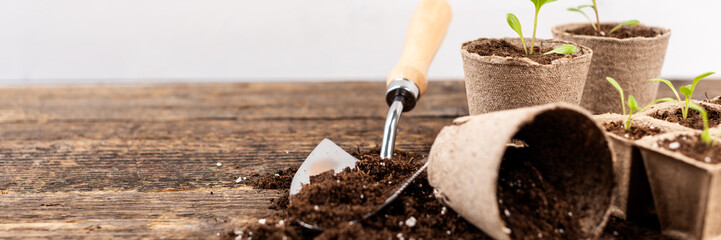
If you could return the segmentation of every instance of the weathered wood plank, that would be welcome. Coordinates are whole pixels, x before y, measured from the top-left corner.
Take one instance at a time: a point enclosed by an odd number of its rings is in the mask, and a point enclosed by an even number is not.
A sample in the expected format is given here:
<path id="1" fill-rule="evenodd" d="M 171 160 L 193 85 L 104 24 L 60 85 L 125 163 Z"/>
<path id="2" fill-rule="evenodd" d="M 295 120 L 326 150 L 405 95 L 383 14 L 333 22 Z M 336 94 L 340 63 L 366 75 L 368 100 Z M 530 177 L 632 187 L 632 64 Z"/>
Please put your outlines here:
<path id="1" fill-rule="evenodd" d="M 15 192 L 40 192 L 114 190 L 128 190 L 147 191 L 167 189 L 190 189 L 235 186 L 234 180 L 240 176 L 246 176 L 253 172 L 269 171 L 299 163 L 307 156 L 317 143 L 325 137 L 333 140 L 346 149 L 371 148 L 380 143 L 384 119 L 349 119 L 339 120 L 188 121 L 132 123 L 110 122 L 59 122 L 52 124 L 20 123 L 6 123 L 0 130 L 0 137 L 5 140 L 0 143 L 0 190 Z M 442 126 L 449 124 L 453 118 L 432 118 L 411 117 L 402 119 L 398 142 L 398 149 L 419 153 L 427 153 L 435 136 Z M 221 168 L 215 163 L 223 163 Z"/>
<path id="2" fill-rule="evenodd" d="M 136 192 L 78 192 L 27 194 L 0 194 L 0 233 L 0 239 L 19 238 L 83 239 L 138 238 L 157 239 L 161 238 L 178 239 L 216 239 L 218 233 L 224 233 L 233 227 L 273 213 L 268 208 L 270 198 L 277 197 L 279 193 L 274 191 L 232 189 L 203 189 L 193 191 L 140 193 Z"/>
<path id="3" fill-rule="evenodd" d="M 113 86 L 9 88 L 0 89 L 0 122 L 95 121 L 152 121 L 214 119 L 246 120 L 254 119 L 328 119 L 370 117 L 384 117 L 387 111 L 384 95 L 385 87 L 383 82 L 351 82 L 349 83 L 313 83 L 221 84 L 185 84 Z M 418 116 L 431 116 L 462 115 L 467 113 L 465 102 L 465 92 L 463 84 L 459 82 L 432 82 L 428 93 L 412 114 Z"/>

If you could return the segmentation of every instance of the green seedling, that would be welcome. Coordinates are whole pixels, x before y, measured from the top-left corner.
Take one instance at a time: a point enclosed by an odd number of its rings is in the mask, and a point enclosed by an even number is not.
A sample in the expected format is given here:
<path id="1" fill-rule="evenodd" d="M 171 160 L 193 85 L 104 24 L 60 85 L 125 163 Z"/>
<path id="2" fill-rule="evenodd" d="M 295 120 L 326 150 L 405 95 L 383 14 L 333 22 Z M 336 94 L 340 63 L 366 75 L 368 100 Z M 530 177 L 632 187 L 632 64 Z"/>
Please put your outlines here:
<path id="1" fill-rule="evenodd" d="M 563 55 L 572 54 L 578 52 L 578 49 L 573 45 L 567 44 L 558 47 L 548 52 L 544 53 L 544 55 L 546 55 L 554 53 Z"/>
<path id="2" fill-rule="evenodd" d="M 587 19 L 594 30 L 598 32 L 598 28 L 591 18 L 581 9 L 589 7 L 595 9 L 594 5 L 582 5 L 575 8 L 569 8 L 567 9 L 568 11 L 577 12 L 581 14 Z"/>
<path id="3" fill-rule="evenodd" d="M 640 22 L 637 20 L 631 20 L 624 22 L 620 24 L 619 24 L 613 28 L 613 29 L 608 32 L 609 35 L 619 29 L 624 26 L 629 26 L 638 25 Z"/>
<path id="4" fill-rule="evenodd" d="M 582 5 L 575 8 L 568 8 L 567 11 L 577 12 L 581 14 L 588 20 L 595 31 L 600 35 L 604 35 L 608 34 L 609 35 L 624 26 L 629 26 L 636 25 L 640 23 L 638 20 L 630 20 L 622 23 L 616 26 L 611 30 L 607 33 L 602 32 L 600 22 L 596 0 L 592 0 L 592 5 Z M 596 18 L 596 23 L 594 24 L 590 17 L 582 10 L 585 8 L 593 8 Z"/>
<path id="5" fill-rule="evenodd" d="M 694 80 L 691 84 L 680 87 L 679 90 L 685 97 L 684 102 L 683 100 L 684 105 L 682 109 L 682 115 L 683 119 L 687 119 L 689 106 L 691 104 L 690 100 L 691 101 L 694 90 L 699 81 L 715 73 L 713 72 L 708 72 L 700 75 L 694 78 Z M 668 80 L 657 78 L 655 79 L 650 79 L 649 81 L 661 82 L 664 83 L 672 90 L 676 97 L 678 103 L 682 103 L 680 96 L 676 90 L 673 84 Z"/>
<path id="6" fill-rule="evenodd" d="M 523 46 L 523 50 L 524 50 L 527 55 L 529 53 L 528 52 L 525 41 L 523 36 L 522 29 L 520 22 L 517 17 L 513 14 L 508 12 L 507 17 L 507 21 L 509 25 L 519 36 Z"/>
<path id="7" fill-rule="evenodd" d="M 557 0 L 531 0 L 535 7 L 535 16 L 534 20 L 533 33 L 531 42 L 530 49 L 526 47 L 522 32 L 521 25 L 518 19 L 515 15 L 511 13 L 507 14 L 507 21 L 512 29 L 519 35 L 524 46 L 524 50 L 528 55 L 533 54 L 535 44 L 536 36 L 538 21 L 538 17 L 541 7 L 546 4 L 551 2 L 555 2 Z"/>
<path id="8" fill-rule="evenodd" d="M 629 109 L 627 121 L 624 123 L 624 127 L 626 130 L 630 130 L 632 123 L 633 116 L 634 112 L 639 111 L 643 111 L 649 107 L 659 102 L 674 102 L 673 98 L 663 98 L 655 100 L 649 104 L 642 108 L 639 108 L 637 101 L 632 95 L 628 95 L 628 105 Z M 616 80 L 610 77 L 606 77 L 607 81 L 615 88 L 619 91 L 621 99 L 621 103 L 624 115 L 626 115 L 626 110 L 624 98 L 624 94 L 623 90 L 617 82 Z"/>
<path id="9" fill-rule="evenodd" d="M 704 129 L 701 135 L 701 140 L 706 143 L 709 144 L 715 144 L 710 136 L 708 118 L 708 114 L 706 110 L 702 107 L 701 106 L 694 103 L 690 103 L 688 106 L 690 108 L 699 111 L 703 121 Z"/>

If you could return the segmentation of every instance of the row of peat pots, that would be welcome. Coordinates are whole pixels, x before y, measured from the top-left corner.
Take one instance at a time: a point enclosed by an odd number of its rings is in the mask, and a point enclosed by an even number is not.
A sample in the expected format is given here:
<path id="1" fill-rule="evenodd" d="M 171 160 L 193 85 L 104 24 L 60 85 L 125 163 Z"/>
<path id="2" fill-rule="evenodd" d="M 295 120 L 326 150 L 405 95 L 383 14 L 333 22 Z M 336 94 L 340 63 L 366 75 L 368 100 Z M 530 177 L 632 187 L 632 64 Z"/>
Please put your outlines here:
<path id="1" fill-rule="evenodd" d="M 589 24 L 568 24 L 553 28 L 554 40 L 537 40 L 518 38 L 491 39 L 483 38 L 464 43 L 461 48 L 470 116 L 458 119 L 442 130 L 431 149 L 428 173 L 429 181 L 437 190 L 437 196 L 472 223 L 496 239 L 521 238 L 536 234 L 527 225 L 544 225 L 524 216 L 529 215 L 556 219 L 551 223 L 579 229 L 577 238 L 597 238 L 611 215 L 625 219 L 651 215 L 657 216 L 664 236 L 682 239 L 721 239 L 721 164 L 721 148 L 714 134 L 721 132 L 721 98 L 700 101 L 680 99 L 685 95 L 690 99 L 694 86 L 684 86 L 674 99 L 655 100 L 660 80 L 652 80 L 660 75 L 670 34 L 668 29 L 638 25 L 625 27 L 627 37 L 604 37 L 573 33 Z M 537 52 L 546 53 L 565 45 L 576 46 L 573 53 L 524 55 L 525 45 L 534 40 Z M 547 190 L 537 184 L 550 184 L 554 190 Z M 703 114 L 709 118 L 708 124 L 704 124 Z M 616 26 L 615 22 L 603 26 Z M 565 201 L 555 201 L 562 196 Z"/>

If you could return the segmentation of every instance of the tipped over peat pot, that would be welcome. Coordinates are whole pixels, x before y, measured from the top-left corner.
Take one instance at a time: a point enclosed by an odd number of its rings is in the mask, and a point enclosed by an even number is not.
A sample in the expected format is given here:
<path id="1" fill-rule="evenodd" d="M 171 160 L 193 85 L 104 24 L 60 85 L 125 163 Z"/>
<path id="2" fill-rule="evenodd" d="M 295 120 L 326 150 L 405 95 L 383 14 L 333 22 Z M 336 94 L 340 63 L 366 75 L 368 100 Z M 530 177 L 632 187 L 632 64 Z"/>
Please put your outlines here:
<path id="1" fill-rule="evenodd" d="M 653 202 L 645 170 L 639 149 L 635 146 L 635 142 L 641 139 L 669 132 L 686 131 L 692 131 L 691 129 L 658 119 L 640 115 L 634 115 L 630 130 L 624 129 L 624 123 L 627 119 L 628 115 L 612 114 L 593 115 L 593 119 L 602 126 L 606 130 L 609 142 L 614 155 L 614 170 L 617 186 L 614 192 L 614 201 L 611 207 L 611 213 L 615 216 L 624 219 L 632 219 L 636 217 L 643 217 L 653 211 Z"/>
<path id="2" fill-rule="evenodd" d="M 721 150 L 718 146 L 712 147 L 703 147 L 705 143 L 701 142 L 698 131 L 669 133 L 641 140 L 638 142 L 646 169 L 662 231 L 666 235 L 681 239 L 721 239 L 721 163 Z"/>
<path id="3" fill-rule="evenodd" d="M 565 103 L 557 103 L 533 107 L 502 111 L 456 119 L 453 125 L 444 127 L 436 139 L 430 151 L 428 173 L 429 182 L 436 190 L 436 196 L 473 224 L 495 239 L 517 239 L 529 236 L 556 239 L 585 239 L 598 237 L 608 220 L 614 185 L 613 156 L 603 130 L 591 118 L 587 111 L 577 106 Z"/>
<path id="4" fill-rule="evenodd" d="M 572 44 L 578 48 L 578 53 L 567 55 L 550 54 L 554 59 L 539 59 L 533 60 L 523 55 L 522 44 L 519 38 L 490 39 L 485 38 L 463 43 L 461 48 L 470 116 L 495 111 L 540 105 L 557 102 L 580 103 L 587 73 L 591 62 L 592 52 L 590 48 L 564 41 L 546 40 L 536 40 L 537 52 L 544 53 L 564 44 Z M 530 45 L 531 39 L 525 39 L 526 43 Z"/>
<path id="5" fill-rule="evenodd" d="M 657 94 L 659 83 L 647 81 L 650 79 L 659 77 L 661 72 L 667 47 L 671 33 L 669 29 L 641 25 L 633 26 L 625 26 L 621 29 L 631 30 L 631 34 L 638 29 L 638 34 L 652 32 L 651 36 L 620 36 L 625 38 L 599 36 L 572 33 L 591 26 L 587 23 L 584 24 L 570 24 L 557 26 L 552 29 L 554 39 L 574 42 L 592 49 L 594 53 L 580 105 L 596 114 L 609 112 L 614 113 L 622 113 L 622 108 L 617 104 L 618 92 L 606 80 L 606 76 L 616 79 L 626 94 L 633 95 L 641 106 L 648 104 L 654 100 Z M 614 26 L 619 23 L 602 23 L 603 30 L 610 26 Z"/>

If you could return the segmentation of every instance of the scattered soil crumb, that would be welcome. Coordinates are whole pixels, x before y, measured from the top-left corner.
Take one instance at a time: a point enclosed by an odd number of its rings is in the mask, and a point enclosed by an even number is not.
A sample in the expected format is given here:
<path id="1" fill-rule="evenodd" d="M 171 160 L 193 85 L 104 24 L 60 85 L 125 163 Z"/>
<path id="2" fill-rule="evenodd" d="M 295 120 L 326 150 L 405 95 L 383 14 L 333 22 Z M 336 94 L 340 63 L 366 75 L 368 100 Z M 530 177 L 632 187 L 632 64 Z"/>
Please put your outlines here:
<path id="1" fill-rule="evenodd" d="M 704 142 L 701 140 L 700 135 L 682 135 L 674 139 L 662 140 L 656 143 L 661 147 L 685 155 L 698 161 L 716 164 L 721 162 L 721 148 Z"/>
<path id="2" fill-rule="evenodd" d="M 696 129 L 703 130 L 703 121 L 698 111 L 690 109 L 688 111 L 687 117 L 688 118 L 684 119 L 682 113 L 682 106 L 677 108 L 666 112 L 656 112 L 650 115 L 651 117 L 682 125 L 687 127 Z M 721 112 L 714 109 L 712 109 L 707 106 L 702 106 L 708 113 L 709 127 L 712 128 L 721 124 Z"/>
<path id="3" fill-rule="evenodd" d="M 280 170 L 274 173 L 270 173 L 262 175 L 255 173 L 251 175 L 250 179 L 246 183 L 254 188 L 259 189 L 285 189 L 289 188 L 293 177 L 299 166 L 291 166 L 286 169 Z"/>
<path id="4" fill-rule="evenodd" d="M 614 134 L 618 136 L 626 138 L 632 140 L 636 140 L 642 138 L 646 136 L 652 136 L 657 135 L 663 133 L 657 128 L 653 128 L 646 126 L 639 126 L 632 123 L 630 129 L 625 129 L 623 121 L 612 122 L 604 123 L 603 126 L 605 130 Z"/>
<path id="5" fill-rule="evenodd" d="M 589 24 L 576 29 L 570 30 L 567 32 L 578 35 L 597 36 L 616 38 L 622 39 L 638 37 L 650 38 L 655 37 L 662 33 L 649 27 L 636 25 L 637 26 L 625 26 L 615 31 L 610 35 L 599 35 L 593 27 Z M 601 24 L 601 28 L 603 32 L 607 32 L 613 29 L 617 25 L 613 24 Z"/>
<path id="6" fill-rule="evenodd" d="M 567 55 L 556 54 L 552 54 L 544 55 L 543 53 L 553 50 L 552 48 L 542 49 L 538 47 L 534 47 L 534 53 L 531 55 L 526 54 L 523 48 L 517 47 L 505 40 L 499 39 L 490 39 L 490 41 L 478 44 L 479 43 L 471 42 L 469 47 L 466 48 L 469 52 L 478 54 L 482 56 L 494 56 L 520 58 L 528 58 L 540 64 L 546 65 L 551 64 L 553 60 L 564 58 L 570 58 L 575 57 L 571 54 Z"/>

